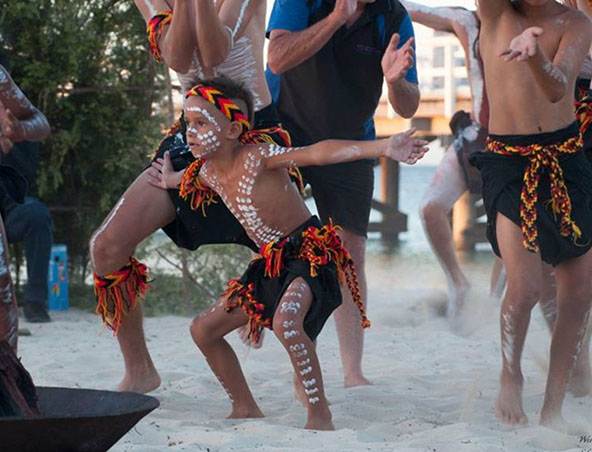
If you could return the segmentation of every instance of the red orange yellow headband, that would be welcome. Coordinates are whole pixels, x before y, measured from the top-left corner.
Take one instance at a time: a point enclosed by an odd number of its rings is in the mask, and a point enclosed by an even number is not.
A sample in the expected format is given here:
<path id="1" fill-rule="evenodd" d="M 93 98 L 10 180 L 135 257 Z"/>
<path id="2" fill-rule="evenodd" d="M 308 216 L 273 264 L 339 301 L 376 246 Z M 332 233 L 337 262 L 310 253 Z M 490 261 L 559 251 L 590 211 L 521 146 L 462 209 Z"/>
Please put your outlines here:
<path id="1" fill-rule="evenodd" d="M 198 84 L 186 93 L 186 97 L 197 96 L 209 102 L 225 115 L 231 122 L 237 122 L 241 124 L 244 133 L 250 130 L 251 125 L 247 117 L 237 105 L 220 91 L 214 87 L 202 84 Z"/>

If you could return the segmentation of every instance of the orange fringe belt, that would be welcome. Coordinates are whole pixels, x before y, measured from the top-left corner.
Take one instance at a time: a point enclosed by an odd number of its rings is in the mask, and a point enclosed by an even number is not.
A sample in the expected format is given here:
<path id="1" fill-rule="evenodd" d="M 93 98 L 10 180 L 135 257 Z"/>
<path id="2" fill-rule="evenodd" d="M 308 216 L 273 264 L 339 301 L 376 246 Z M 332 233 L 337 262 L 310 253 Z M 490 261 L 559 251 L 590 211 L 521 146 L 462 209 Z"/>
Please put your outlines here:
<path id="1" fill-rule="evenodd" d="M 312 226 L 302 231 L 303 242 L 298 253 L 298 259 L 307 261 L 310 265 L 310 277 L 317 277 L 319 268 L 332 262 L 336 265 L 338 277 L 341 284 L 346 283 L 354 302 L 359 309 L 362 320 L 362 327 L 366 328 L 371 326 L 362 302 L 356 270 L 350 254 L 344 246 L 337 233 L 340 228 L 331 224 L 324 226 L 320 229 Z M 238 279 L 233 279 L 228 283 L 228 287 L 222 295 L 226 302 L 226 311 L 230 312 L 239 305 L 249 317 L 248 329 L 249 336 L 253 342 L 258 342 L 263 327 L 271 328 L 272 319 L 263 319 L 264 305 L 258 302 L 254 297 L 254 284 L 250 283 L 246 286 L 240 283 Z M 283 261 L 283 249 L 288 240 L 283 238 L 268 243 L 261 248 L 261 256 L 255 260 L 265 259 L 265 277 L 272 278 L 279 276 L 284 266 Z"/>
<path id="2" fill-rule="evenodd" d="M 524 247 L 531 252 L 538 252 L 539 248 L 537 240 L 538 234 L 536 222 L 537 218 L 536 206 L 538 199 L 538 187 L 542 171 L 545 167 L 549 172 L 551 197 L 549 201 L 555 216 L 559 216 L 559 226 L 561 235 L 565 237 L 573 235 L 575 244 L 583 233 L 571 218 L 571 202 L 563 176 L 563 172 L 558 160 L 560 154 L 573 154 L 579 151 L 583 144 L 581 135 L 569 139 L 562 143 L 544 146 L 536 144 L 525 146 L 512 146 L 488 138 L 487 149 L 492 152 L 503 155 L 517 155 L 528 158 L 530 163 L 524 173 L 520 213 Z"/>
<path id="3" fill-rule="evenodd" d="M 150 52 L 156 61 L 162 61 L 162 56 L 159 44 L 160 35 L 163 27 L 172 21 L 173 12 L 169 10 L 170 11 L 161 11 L 151 18 L 148 23 L 146 29 L 150 46 Z"/>
<path id="4" fill-rule="evenodd" d="M 580 126 L 580 133 L 584 135 L 592 123 L 592 98 L 588 92 L 588 90 L 581 89 L 578 93 L 578 98 L 575 102 L 575 114 Z"/>
<path id="5" fill-rule="evenodd" d="M 121 324 L 123 315 L 134 309 L 139 299 L 144 296 L 149 286 L 150 280 L 147 273 L 147 266 L 141 263 L 131 256 L 128 264 L 115 272 L 104 276 L 99 276 L 95 273 L 94 275 L 95 291 L 97 298 L 97 306 L 96 313 L 100 315 L 105 325 L 115 333 L 116 335 Z"/>

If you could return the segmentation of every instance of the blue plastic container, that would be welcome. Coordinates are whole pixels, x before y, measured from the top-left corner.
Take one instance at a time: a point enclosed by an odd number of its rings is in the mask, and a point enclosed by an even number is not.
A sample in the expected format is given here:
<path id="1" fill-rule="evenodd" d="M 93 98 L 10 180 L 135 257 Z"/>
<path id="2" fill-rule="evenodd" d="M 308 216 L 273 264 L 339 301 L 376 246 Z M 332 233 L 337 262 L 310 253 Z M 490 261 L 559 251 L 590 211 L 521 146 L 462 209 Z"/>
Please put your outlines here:
<path id="1" fill-rule="evenodd" d="M 67 249 L 66 245 L 53 245 L 49 264 L 48 281 L 49 294 L 48 301 L 48 306 L 50 310 L 54 310 L 63 311 L 69 309 L 68 280 L 68 270 Z"/>

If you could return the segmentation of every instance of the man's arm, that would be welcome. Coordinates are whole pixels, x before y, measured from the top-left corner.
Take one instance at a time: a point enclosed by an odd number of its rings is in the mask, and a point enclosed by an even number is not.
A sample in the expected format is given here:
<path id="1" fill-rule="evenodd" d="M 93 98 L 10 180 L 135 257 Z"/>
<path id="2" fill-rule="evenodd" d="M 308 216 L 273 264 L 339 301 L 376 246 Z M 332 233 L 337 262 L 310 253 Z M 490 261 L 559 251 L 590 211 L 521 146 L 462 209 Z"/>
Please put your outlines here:
<path id="1" fill-rule="evenodd" d="M 357 0 L 337 0 L 334 9 L 326 18 L 307 28 L 308 20 L 308 8 L 305 0 L 276 0 L 270 23 L 270 41 L 268 51 L 268 65 L 273 74 L 281 74 L 293 68 L 316 54 L 330 39 L 337 30 L 356 12 Z M 283 23 L 291 25 L 291 29 L 283 28 Z"/>
<path id="2" fill-rule="evenodd" d="M 364 159 L 378 158 L 385 156 L 397 161 L 412 164 L 416 163 L 427 151 L 427 141 L 411 138 L 416 129 L 411 129 L 387 139 L 366 141 L 326 140 L 307 147 L 297 148 L 287 148 L 274 145 L 269 145 L 262 149 L 261 153 L 264 158 L 264 164 L 266 169 L 313 166 L 322 166 Z"/>
<path id="3" fill-rule="evenodd" d="M 164 61 L 168 67 L 180 73 L 185 73 L 190 69 L 196 44 L 193 26 L 191 22 L 192 12 L 189 0 L 176 0 L 171 22 L 163 27 L 158 40 L 161 53 Z M 164 11 L 169 11 L 172 9 L 164 0 L 135 0 L 136 5 L 147 23 L 158 13 Z"/>
<path id="4" fill-rule="evenodd" d="M 555 103 L 563 99 L 568 92 L 569 81 L 575 79 L 590 48 L 592 40 L 592 24 L 582 13 L 575 13 L 568 26 L 565 33 L 561 39 L 557 52 L 553 60 L 548 57 L 538 41 L 538 37 L 544 32 L 540 27 L 531 27 L 527 29 L 520 35 L 512 40 L 508 49 L 500 54 L 508 61 L 525 61 L 532 73 L 537 84 L 550 102 Z"/>
<path id="5" fill-rule="evenodd" d="M 222 63 L 227 57 L 234 44 L 244 33 L 247 26 L 263 0 L 225 0 L 218 14 L 215 5 L 212 1 L 194 0 L 197 15 L 196 32 L 197 43 L 202 63 L 207 67 L 212 68 Z"/>
<path id="6" fill-rule="evenodd" d="M 45 115 L 35 108 L 29 100 L 22 92 L 13 80 L 8 72 L 4 67 L 0 66 L 0 144 L 4 152 L 8 152 L 12 146 L 12 143 L 26 140 L 31 141 L 39 141 L 47 137 L 50 132 L 50 127 Z"/>

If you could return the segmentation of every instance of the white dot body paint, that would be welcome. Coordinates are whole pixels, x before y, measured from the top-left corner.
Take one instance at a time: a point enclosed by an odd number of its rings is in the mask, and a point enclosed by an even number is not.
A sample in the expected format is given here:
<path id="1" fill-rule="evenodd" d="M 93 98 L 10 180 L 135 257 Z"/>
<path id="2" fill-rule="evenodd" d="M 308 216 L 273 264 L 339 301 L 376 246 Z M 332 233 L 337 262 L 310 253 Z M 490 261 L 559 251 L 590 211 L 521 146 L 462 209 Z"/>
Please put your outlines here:
<path id="1" fill-rule="evenodd" d="M 299 312 L 301 305 L 299 302 L 286 301 L 281 304 L 280 308 L 280 312 L 283 313 L 291 313 L 295 315 Z"/>
<path id="2" fill-rule="evenodd" d="M 306 389 L 312 386 L 316 385 L 316 379 L 312 378 L 311 380 L 303 380 L 302 383 Z"/>
<path id="3" fill-rule="evenodd" d="M 297 366 L 299 367 L 303 367 L 309 364 L 310 364 L 310 359 L 308 359 L 301 361 L 297 362 Z"/>
<path id="4" fill-rule="evenodd" d="M 219 124 L 215 118 L 210 113 L 210 112 L 203 108 L 196 106 L 192 106 L 194 107 L 185 107 L 185 111 L 196 112 L 197 112 L 203 115 L 206 120 L 212 124 L 217 132 L 221 132 L 221 128 Z"/>
<path id="5" fill-rule="evenodd" d="M 91 238 L 90 243 L 90 252 L 91 262 L 94 269 L 95 265 L 94 252 L 96 239 L 105 231 L 116 215 L 118 211 L 125 202 L 125 197 L 120 198 L 120 199 L 111 213 L 107 218 L 103 224 L 96 232 Z"/>
<path id="6" fill-rule="evenodd" d="M 304 369 L 299 372 L 301 376 L 304 376 L 312 372 L 312 367 L 308 366 L 310 367 L 308 367 Z"/>
<path id="7" fill-rule="evenodd" d="M 319 389 L 315 387 L 315 388 L 308 390 L 310 389 L 305 389 L 305 394 L 307 395 L 311 395 L 319 392 Z"/>
<path id="8" fill-rule="evenodd" d="M 292 320 L 288 321 L 284 321 L 282 325 L 284 328 L 288 328 L 293 327 L 296 325 L 296 322 Z"/>
<path id="9" fill-rule="evenodd" d="M 310 403 L 314 405 L 320 401 L 321 400 L 317 397 L 313 397 L 315 398 L 310 398 L 308 399 Z"/>
<path id="10" fill-rule="evenodd" d="M 291 339 L 300 335 L 299 331 L 293 330 L 289 331 L 287 331 L 283 333 L 284 338 L 287 339 Z"/>

